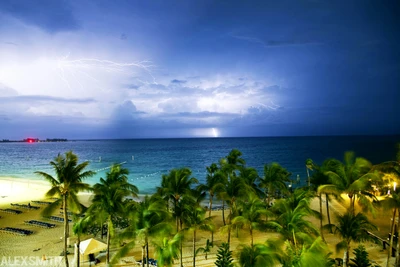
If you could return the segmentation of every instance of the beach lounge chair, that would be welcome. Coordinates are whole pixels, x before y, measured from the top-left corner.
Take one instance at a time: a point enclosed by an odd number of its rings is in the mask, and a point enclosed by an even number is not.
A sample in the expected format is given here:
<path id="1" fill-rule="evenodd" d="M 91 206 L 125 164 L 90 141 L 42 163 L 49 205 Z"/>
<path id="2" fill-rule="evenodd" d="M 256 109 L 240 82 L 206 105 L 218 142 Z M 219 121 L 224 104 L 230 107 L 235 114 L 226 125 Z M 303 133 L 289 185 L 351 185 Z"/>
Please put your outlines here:
<path id="1" fill-rule="evenodd" d="M 33 206 L 29 204 L 21 204 L 11 203 L 11 206 L 13 206 L 26 209 L 39 209 L 41 208 L 37 206 Z"/>
<path id="2" fill-rule="evenodd" d="M 6 227 L 4 228 L 0 228 L 0 232 L 2 232 L 14 234 L 24 236 L 29 235 L 33 233 L 33 231 L 19 228 L 10 227 Z"/>
<path id="3" fill-rule="evenodd" d="M 50 216 L 49 219 L 57 222 L 64 222 L 64 218 L 55 216 Z M 70 219 L 68 219 L 68 222 L 72 222 L 72 220 Z"/>
<path id="4" fill-rule="evenodd" d="M 36 226 L 49 229 L 49 228 L 53 228 L 57 225 L 55 224 L 53 224 L 45 222 L 35 220 L 31 220 L 29 221 L 25 221 L 25 224 Z"/>
<path id="5" fill-rule="evenodd" d="M 12 214 L 16 214 L 17 215 L 22 213 L 22 211 L 18 210 L 10 209 L 6 208 L 8 209 L 0 209 L 1 212 Z"/>
<path id="6" fill-rule="evenodd" d="M 31 201 L 31 202 L 41 205 L 48 205 L 53 203 L 54 202 L 43 201 L 39 201 L 35 200 L 37 201 Z"/>

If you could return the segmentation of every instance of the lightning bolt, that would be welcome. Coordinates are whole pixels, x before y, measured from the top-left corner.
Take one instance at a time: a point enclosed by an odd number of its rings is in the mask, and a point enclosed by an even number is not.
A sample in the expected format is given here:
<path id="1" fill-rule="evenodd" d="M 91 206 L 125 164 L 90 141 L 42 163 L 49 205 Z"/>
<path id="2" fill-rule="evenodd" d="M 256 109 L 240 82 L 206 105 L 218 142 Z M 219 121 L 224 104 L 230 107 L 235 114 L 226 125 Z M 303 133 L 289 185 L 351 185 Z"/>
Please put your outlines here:
<path id="1" fill-rule="evenodd" d="M 122 63 L 109 60 L 99 59 L 95 58 L 91 58 L 69 59 L 69 52 L 66 56 L 62 57 L 57 60 L 57 67 L 59 71 L 59 75 L 68 88 L 71 88 L 71 83 L 68 79 L 68 77 L 72 77 L 83 89 L 83 84 L 79 81 L 78 74 L 84 75 L 95 82 L 100 85 L 101 83 L 98 79 L 89 74 L 88 71 L 96 69 L 97 70 L 102 70 L 108 73 L 120 73 L 129 75 L 134 73 L 134 68 L 144 70 L 151 78 L 153 82 L 147 82 L 140 79 L 137 79 L 139 82 L 147 84 L 157 84 L 156 80 L 151 71 L 155 66 L 151 64 L 151 62 L 147 60 L 135 62 Z"/>
<path id="2" fill-rule="evenodd" d="M 279 107 L 280 109 L 280 106 L 275 104 L 272 100 L 268 101 L 270 102 L 270 105 L 266 105 L 262 103 L 258 102 L 257 104 L 258 104 L 268 109 L 277 110 Z"/>

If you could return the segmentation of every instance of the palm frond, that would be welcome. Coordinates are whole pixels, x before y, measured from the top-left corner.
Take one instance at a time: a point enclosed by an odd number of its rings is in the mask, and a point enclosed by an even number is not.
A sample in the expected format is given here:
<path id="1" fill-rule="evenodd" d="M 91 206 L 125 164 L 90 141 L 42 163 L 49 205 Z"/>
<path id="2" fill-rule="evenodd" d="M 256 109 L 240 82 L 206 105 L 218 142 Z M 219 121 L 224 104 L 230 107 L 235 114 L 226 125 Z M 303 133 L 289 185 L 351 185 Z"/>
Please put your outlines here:
<path id="1" fill-rule="evenodd" d="M 52 187 L 54 187 L 60 184 L 59 183 L 52 175 L 51 177 L 51 175 L 41 171 L 36 171 L 33 173 L 37 174 L 42 177 L 50 183 Z"/>
<path id="2" fill-rule="evenodd" d="M 344 240 L 340 241 L 340 242 L 336 244 L 335 249 L 336 247 L 336 251 L 337 253 L 341 251 L 342 250 L 343 250 L 347 249 L 348 245 L 347 247 L 347 242 Z"/>
<path id="3" fill-rule="evenodd" d="M 55 211 L 59 209 L 62 203 L 62 199 L 59 199 L 48 205 L 42 210 L 41 215 L 44 217 L 48 217 L 52 215 Z"/>

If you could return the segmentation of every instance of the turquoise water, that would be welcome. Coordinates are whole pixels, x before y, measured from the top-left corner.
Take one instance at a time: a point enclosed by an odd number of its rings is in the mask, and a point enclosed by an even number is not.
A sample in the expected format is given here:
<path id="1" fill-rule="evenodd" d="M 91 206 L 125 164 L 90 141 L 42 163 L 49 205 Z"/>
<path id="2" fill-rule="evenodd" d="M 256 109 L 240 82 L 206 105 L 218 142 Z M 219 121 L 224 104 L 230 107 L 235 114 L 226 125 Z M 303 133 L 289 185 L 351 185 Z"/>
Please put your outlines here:
<path id="1" fill-rule="evenodd" d="M 161 176 L 173 168 L 188 167 L 192 169 L 194 177 L 204 182 L 206 172 L 205 167 L 225 156 L 235 147 L 242 152 L 248 166 L 255 167 L 261 176 L 264 163 L 278 162 L 292 173 L 293 180 L 299 175 L 303 184 L 306 180 L 306 170 L 304 165 L 306 158 L 311 158 L 319 164 L 325 159 L 331 157 L 342 159 L 344 151 L 351 150 L 356 152 L 357 156 L 362 156 L 374 163 L 395 159 L 396 150 L 395 144 L 400 142 L 400 136 L 365 136 L 361 137 L 351 136 L 341 137 L 276 137 L 254 138 L 216 138 L 182 139 L 151 139 L 72 141 L 56 143 L 0 143 L 0 176 L 7 177 L 41 179 L 33 173 L 38 170 L 52 173 L 49 163 L 57 154 L 71 150 L 79 156 L 80 161 L 90 161 L 89 170 L 98 171 L 96 175 L 88 180 L 89 183 L 96 183 L 100 177 L 104 177 L 107 169 L 111 164 L 126 162 L 122 165 L 130 170 L 130 181 L 140 188 L 140 193 L 153 193 L 160 182 Z"/>

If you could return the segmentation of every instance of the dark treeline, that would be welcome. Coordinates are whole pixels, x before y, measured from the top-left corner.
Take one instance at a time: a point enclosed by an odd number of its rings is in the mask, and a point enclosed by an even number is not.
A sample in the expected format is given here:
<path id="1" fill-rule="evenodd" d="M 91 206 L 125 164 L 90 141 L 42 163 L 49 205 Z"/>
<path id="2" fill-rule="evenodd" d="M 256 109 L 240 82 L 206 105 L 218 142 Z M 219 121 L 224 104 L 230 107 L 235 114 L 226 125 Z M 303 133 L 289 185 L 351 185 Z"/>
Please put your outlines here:
<path id="1" fill-rule="evenodd" d="M 376 229 L 365 214 L 375 214 L 380 208 L 393 211 L 393 219 L 400 214 L 400 194 L 396 188 L 400 173 L 400 148 L 396 160 L 373 165 L 366 159 L 358 157 L 352 152 L 345 152 L 343 160 L 327 159 L 320 165 L 315 164 L 312 159 L 305 159 L 308 177 L 308 186 L 295 188 L 295 181 L 290 180 L 291 173 L 278 163 L 273 162 L 265 165 L 262 173 L 247 165 L 240 151 L 234 149 L 225 157 L 207 167 L 206 183 L 200 184 L 188 168 L 174 169 L 162 176 L 156 192 L 150 196 L 139 197 L 139 189 L 128 181 L 128 170 L 119 165 L 112 166 L 109 172 L 94 186 L 84 183 L 85 179 L 93 175 L 93 171 L 87 171 L 88 162 L 78 163 L 78 157 L 71 151 L 57 157 L 50 163 L 55 172 L 55 176 L 42 172 L 36 172 L 50 183 L 52 187 L 45 196 L 58 199 L 43 211 L 43 216 L 49 216 L 62 206 L 64 215 L 64 256 L 67 255 L 67 237 L 73 234 L 76 238 L 78 247 L 82 236 L 100 236 L 107 242 L 106 262 L 107 266 L 117 262 L 135 248 L 140 247 L 142 252 L 142 266 L 153 264 L 160 266 L 171 266 L 175 262 L 183 266 L 183 246 L 191 246 L 192 265 L 196 266 L 196 257 L 217 253 L 215 262 L 216 266 L 250 266 L 336 266 L 325 241 L 325 234 L 335 234 L 341 239 L 336 248 L 343 251 L 343 266 L 373 266 L 353 264 L 369 263 L 368 254 L 362 245 L 354 249 L 354 242 L 376 241 L 376 236 L 368 234 Z M 344 214 L 334 214 L 329 205 L 333 198 L 340 200 L 344 197 L 347 210 Z M 84 191 L 94 192 L 91 206 L 86 207 L 79 203 L 77 193 Z M 249 239 L 249 243 L 243 243 L 232 253 L 231 240 L 245 234 Z M 278 233 L 279 238 L 269 238 L 265 240 L 253 240 L 256 232 Z M 400 231 L 400 227 L 392 227 L 388 264 L 394 236 L 399 236 L 394 230 Z M 319 207 L 316 211 L 309 206 L 313 198 L 319 199 Z M 217 200 L 221 218 L 214 217 L 211 211 L 215 209 Z M 74 214 L 72 234 L 68 224 L 68 215 Z M 199 234 L 210 236 L 205 242 L 198 243 Z M 309 220 L 314 217 L 321 222 L 317 226 Z M 399 266 L 399 248 L 397 250 L 395 266 Z M 324 209 L 327 216 L 328 224 L 323 224 Z M 356 257 L 349 260 L 353 248 Z M 226 238 L 215 239 L 216 233 Z M 67 256 L 64 263 L 68 266 Z"/>

